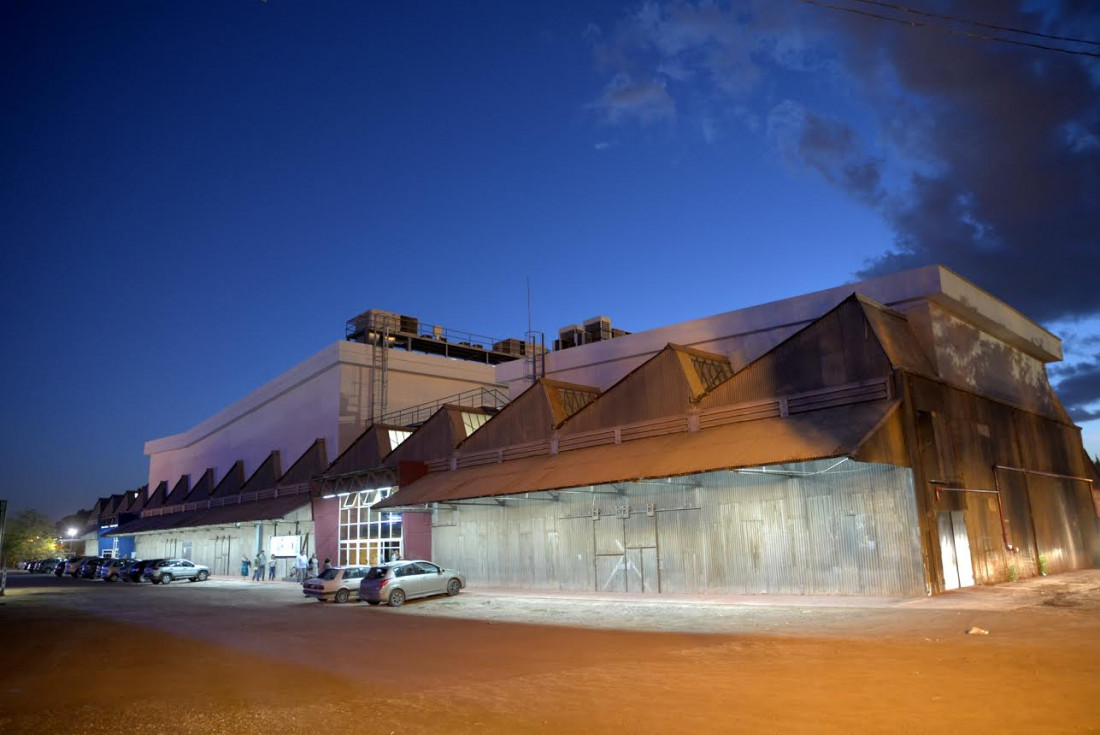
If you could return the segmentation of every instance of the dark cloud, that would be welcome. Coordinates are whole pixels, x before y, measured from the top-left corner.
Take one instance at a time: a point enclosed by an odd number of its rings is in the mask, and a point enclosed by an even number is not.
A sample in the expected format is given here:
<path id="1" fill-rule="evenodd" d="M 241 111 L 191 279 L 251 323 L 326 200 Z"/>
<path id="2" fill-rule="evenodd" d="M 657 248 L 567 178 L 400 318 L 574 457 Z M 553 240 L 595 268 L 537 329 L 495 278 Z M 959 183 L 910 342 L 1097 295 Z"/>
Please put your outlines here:
<path id="1" fill-rule="evenodd" d="M 649 69 L 667 94 L 654 114 L 636 114 L 641 120 L 664 119 L 690 94 L 679 95 L 681 83 L 709 88 L 712 106 L 735 105 L 741 110 L 764 107 L 770 137 L 787 160 L 812 170 L 859 201 L 878 209 L 896 234 L 894 244 L 869 259 L 862 277 L 933 263 L 945 263 L 1041 322 L 1100 314 L 1100 290 L 1091 276 L 1100 272 L 1100 63 L 1094 59 L 953 36 L 802 4 L 760 1 L 725 7 L 714 2 L 645 4 L 602 41 L 600 58 L 620 73 Z M 990 23 L 1057 34 L 1100 38 L 1100 2 L 1076 0 L 1039 7 L 1028 0 L 974 0 L 963 5 L 924 1 L 920 7 Z M 848 122 L 792 101 L 777 104 L 753 96 L 773 72 L 805 74 L 852 95 L 875 128 L 861 137 Z"/>
<path id="2" fill-rule="evenodd" d="M 867 155 L 857 133 L 847 124 L 837 118 L 817 114 L 791 101 L 786 101 L 772 110 L 769 116 L 769 131 L 787 156 L 816 171 L 832 184 L 841 188 L 864 203 L 875 205 L 883 199 L 881 160 Z"/>
<path id="3" fill-rule="evenodd" d="M 1100 205 L 1100 90 L 1085 58 L 958 38 L 855 19 L 837 24 L 844 39 L 848 69 L 862 84 L 887 127 L 899 124 L 888 106 L 893 96 L 877 92 L 884 67 L 904 94 L 916 102 L 924 113 L 913 121 L 935 171 L 911 173 L 910 183 L 883 210 L 897 237 L 894 250 L 873 259 L 861 275 L 872 275 L 939 261 L 953 267 L 1036 319 L 1047 320 L 1100 313 L 1100 291 L 1080 275 L 1100 272 Z M 999 0 L 967 3 L 966 16 L 1012 27 L 1061 29 L 1058 12 L 1046 19 Z M 1100 26 L 1100 13 L 1094 4 L 1090 20 L 1094 33 Z M 1090 21 L 1084 8 L 1077 8 L 1075 23 Z"/>
<path id="4" fill-rule="evenodd" d="M 1074 365 L 1063 365 L 1057 370 L 1055 388 L 1073 419 L 1079 422 L 1100 418 L 1100 356 L 1094 356 L 1092 360 L 1078 363 Z"/>

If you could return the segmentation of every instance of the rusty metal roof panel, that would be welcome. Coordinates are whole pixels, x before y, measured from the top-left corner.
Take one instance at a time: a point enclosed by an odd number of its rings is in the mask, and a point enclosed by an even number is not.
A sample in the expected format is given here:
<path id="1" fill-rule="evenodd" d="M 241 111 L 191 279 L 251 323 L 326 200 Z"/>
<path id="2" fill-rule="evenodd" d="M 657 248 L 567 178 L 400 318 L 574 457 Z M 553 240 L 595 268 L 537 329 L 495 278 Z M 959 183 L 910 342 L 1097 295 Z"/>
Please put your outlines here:
<path id="1" fill-rule="evenodd" d="M 724 357 L 670 344 L 629 373 L 562 424 L 560 430 L 563 435 L 586 432 L 619 425 L 681 414 L 705 392 L 704 381 L 696 362 L 707 365 L 720 365 Z"/>
<path id="2" fill-rule="evenodd" d="M 101 511 L 101 517 L 110 517 L 116 515 L 118 511 L 118 509 L 124 498 L 124 494 L 113 494 L 106 499 Z"/>
<path id="3" fill-rule="evenodd" d="M 184 503 L 191 491 L 190 480 L 190 476 L 185 474 L 181 476 L 165 500 L 164 505 L 169 506 Z"/>
<path id="4" fill-rule="evenodd" d="M 786 418 L 773 418 L 727 424 L 694 432 L 684 432 L 574 450 L 457 470 L 431 473 L 402 489 L 375 507 L 381 508 L 578 487 L 659 478 L 719 470 L 846 456 L 854 452 L 867 435 L 878 427 L 897 402 L 883 400 L 804 413 Z"/>
<path id="5" fill-rule="evenodd" d="M 209 498 L 215 487 L 214 472 L 214 468 L 207 468 L 192 489 L 188 498 L 190 501 L 205 500 Z"/>
<path id="6" fill-rule="evenodd" d="M 216 526 L 264 520 L 277 520 L 298 509 L 311 503 L 311 496 L 305 493 L 296 495 L 269 499 L 254 502 L 234 503 L 212 508 L 140 518 L 120 526 L 106 535 L 121 536 L 160 531 L 207 526 Z"/>
<path id="7" fill-rule="evenodd" d="M 241 492 L 254 492 L 275 487 L 282 475 L 281 466 L 281 454 L 279 450 L 273 450 L 266 459 L 252 474 L 241 488 Z"/>
<path id="8" fill-rule="evenodd" d="M 168 492 L 168 485 L 167 481 L 161 481 L 149 496 L 144 505 L 143 509 L 164 507 Z"/>
<path id="9" fill-rule="evenodd" d="M 799 331 L 710 391 L 697 404 L 702 408 L 741 403 L 775 396 L 793 394 L 885 376 L 892 372 L 890 361 L 866 318 L 863 303 L 854 294 L 824 315 Z"/>
<path id="10" fill-rule="evenodd" d="M 937 372 L 929 356 L 922 347 L 906 316 L 884 305 L 862 296 L 856 296 L 863 308 L 864 315 L 893 367 L 929 376 L 936 376 Z"/>
<path id="11" fill-rule="evenodd" d="M 142 509 L 146 496 L 147 486 L 143 486 L 136 490 L 127 491 L 125 494 L 125 499 L 118 509 L 119 513 L 137 513 Z"/>
<path id="12" fill-rule="evenodd" d="M 426 461 L 450 456 L 459 444 L 497 413 L 497 409 L 468 407 L 455 404 L 448 404 L 441 407 L 410 436 L 383 459 L 384 464 L 395 467 L 401 461 Z"/>
<path id="13" fill-rule="evenodd" d="M 374 423 L 367 427 L 332 463 L 325 471 L 325 475 L 338 475 L 367 470 L 380 466 L 383 460 L 393 449 L 390 439 L 390 431 L 412 431 L 412 427 L 378 423 Z"/>
<path id="14" fill-rule="evenodd" d="M 599 390 L 591 387 L 558 381 L 543 379 L 536 381 L 482 426 L 469 435 L 459 446 L 462 452 L 475 452 L 549 439 L 556 427 L 592 401 L 600 394 Z"/>
<path id="15" fill-rule="evenodd" d="M 312 478 L 325 470 L 327 463 L 324 438 L 318 438 L 292 465 L 277 482 L 281 485 L 291 485 L 309 482 Z"/>
<path id="16" fill-rule="evenodd" d="M 548 387 L 543 380 L 538 380 L 502 408 L 499 413 L 459 443 L 462 452 L 474 452 L 527 442 L 549 437 L 555 424 Z"/>
<path id="17" fill-rule="evenodd" d="M 245 482 L 245 473 L 243 460 L 237 460 L 218 483 L 210 495 L 211 498 L 217 498 L 228 497 L 239 493 Z"/>

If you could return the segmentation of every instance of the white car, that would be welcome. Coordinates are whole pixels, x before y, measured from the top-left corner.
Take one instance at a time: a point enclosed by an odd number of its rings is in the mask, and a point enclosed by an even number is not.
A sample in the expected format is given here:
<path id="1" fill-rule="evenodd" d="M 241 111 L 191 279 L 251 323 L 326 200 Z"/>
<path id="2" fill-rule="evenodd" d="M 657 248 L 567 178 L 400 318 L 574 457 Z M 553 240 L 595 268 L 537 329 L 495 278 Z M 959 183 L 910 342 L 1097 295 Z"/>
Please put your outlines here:
<path id="1" fill-rule="evenodd" d="M 331 567 L 318 577 L 312 578 L 303 583 L 303 595 L 322 601 L 332 599 L 339 603 L 347 602 L 353 594 L 358 597 L 360 581 L 370 567 L 350 566 L 348 567 Z"/>

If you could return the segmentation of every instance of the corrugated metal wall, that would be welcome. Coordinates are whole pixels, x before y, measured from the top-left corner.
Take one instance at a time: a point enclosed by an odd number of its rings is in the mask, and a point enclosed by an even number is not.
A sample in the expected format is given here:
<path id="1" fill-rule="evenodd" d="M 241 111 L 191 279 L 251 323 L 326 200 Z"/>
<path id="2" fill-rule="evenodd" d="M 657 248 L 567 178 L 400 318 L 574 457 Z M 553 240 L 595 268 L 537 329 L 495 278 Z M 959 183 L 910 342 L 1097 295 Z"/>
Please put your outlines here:
<path id="1" fill-rule="evenodd" d="M 672 348 L 666 348 L 632 372 L 590 404 L 584 407 L 561 426 L 560 433 L 566 435 L 656 418 L 682 414 L 688 407 L 692 394 L 676 351 Z"/>
<path id="2" fill-rule="evenodd" d="M 549 438 L 554 421 L 551 413 L 545 385 L 541 383 L 535 383 L 514 400 L 503 408 L 499 414 L 483 427 L 469 436 L 461 445 L 462 452 L 468 453 L 480 451 Z"/>
<path id="3" fill-rule="evenodd" d="M 212 574 L 225 575 L 238 575 L 242 558 L 252 559 L 256 552 L 256 539 L 255 522 L 245 522 L 239 527 L 207 527 L 187 528 L 135 536 L 133 551 L 135 557 L 141 559 L 172 558 L 184 555 L 186 546 L 190 546 L 190 559 L 196 563 L 208 566 Z M 282 520 L 275 523 L 268 521 L 263 523 L 262 543 L 267 547 L 269 535 L 306 535 L 311 553 L 315 549 L 311 508 L 306 506 L 289 514 Z M 276 572 L 281 576 L 295 565 L 293 560 L 280 560 Z"/>
<path id="4" fill-rule="evenodd" d="M 599 590 L 626 592 L 685 592 L 918 596 L 925 593 L 911 471 L 906 468 L 849 461 L 827 460 L 768 468 L 768 473 L 716 472 L 670 479 L 532 495 L 533 500 L 475 501 L 435 511 L 433 559 L 464 571 L 473 585 L 536 589 Z"/>
<path id="5" fill-rule="evenodd" d="M 1046 572 L 1053 573 L 1089 567 L 1100 557 L 1100 546 L 1088 483 L 993 468 L 998 465 L 1076 476 L 1088 474 L 1076 429 L 1065 424 L 917 376 L 910 377 L 918 452 L 925 480 L 947 482 L 955 487 L 985 492 L 959 492 L 931 485 L 920 491 L 927 493 L 928 525 L 934 529 L 937 514 L 955 511 L 964 512 L 975 579 L 978 584 L 991 584 L 1040 575 L 1040 555 Z M 933 585 L 943 584 L 942 561 L 934 538 L 929 541 L 935 562 Z M 1006 530 L 1002 528 L 994 492 L 999 489 Z M 1015 552 L 1005 548 L 1005 533 Z"/>
<path id="6" fill-rule="evenodd" d="M 849 299 L 766 354 L 701 399 L 698 406 L 705 408 L 767 398 L 872 378 L 891 375 L 891 365 L 866 318 L 863 305 L 857 299 Z"/>

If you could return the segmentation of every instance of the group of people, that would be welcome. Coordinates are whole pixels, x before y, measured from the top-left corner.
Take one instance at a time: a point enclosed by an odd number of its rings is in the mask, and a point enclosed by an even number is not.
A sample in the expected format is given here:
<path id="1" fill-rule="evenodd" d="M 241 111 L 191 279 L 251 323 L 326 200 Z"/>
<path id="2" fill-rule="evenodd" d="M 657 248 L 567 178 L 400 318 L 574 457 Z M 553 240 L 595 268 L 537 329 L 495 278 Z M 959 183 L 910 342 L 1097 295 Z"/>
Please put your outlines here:
<path id="1" fill-rule="evenodd" d="M 248 576 L 248 567 L 252 567 L 252 581 L 264 581 L 266 569 L 268 581 L 274 581 L 276 577 L 276 570 L 277 560 L 275 556 L 268 557 L 262 548 L 251 562 L 246 557 L 242 558 L 242 576 Z M 318 561 L 315 555 L 307 557 L 303 550 L 297 557 L 296 562 L 297 579 L 300 584 L 309 579 L 318 576 Z M 330 558 L 325 558 L 321 572 L 326 571 L 332 567 Z"/>
<path id="2" fill-rule="evenodd" d="M 296 562 L 297 574 L 299 583 L 303 583 L 308 579 L 318 576 L 318 563 L 315 556 L 310 556 L 308 560 L 303 550 L 298 556 Z M 326 558 L 324 561 L 324 571 L 331 567 L 330 559 Z"/>

